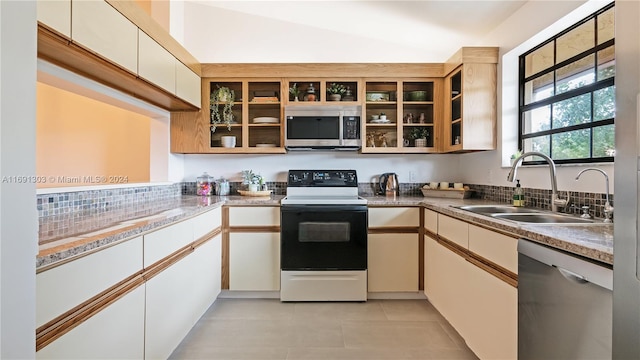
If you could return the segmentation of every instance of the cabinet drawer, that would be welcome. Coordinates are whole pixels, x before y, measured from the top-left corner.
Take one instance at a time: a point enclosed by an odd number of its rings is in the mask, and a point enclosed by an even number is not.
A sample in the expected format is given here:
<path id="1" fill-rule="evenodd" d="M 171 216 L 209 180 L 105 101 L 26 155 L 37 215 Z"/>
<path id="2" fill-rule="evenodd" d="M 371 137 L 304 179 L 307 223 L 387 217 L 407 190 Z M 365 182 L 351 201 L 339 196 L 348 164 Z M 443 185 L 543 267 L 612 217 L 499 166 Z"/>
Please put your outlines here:
<path id="1" fill-rule="evenodd" d="M 368 218 L 369 227 L 384 227 L 407 226 L 419 226 L 419 208 L 397 207 L 390 207 L 380 208 L 370 207 L 368 210 L 369 220 Z"/>
<path id="2" fill-rule="evenodd" d="M 518 269 L 517 239 L 498 233 L 473 225 L 469 225 L 469 250 L 517 274 Z"/>
<path id="3" fill-rule="evenodd" d="M 428 209 L 424 209 L 424 227 L 428 230 L 434 234 L 438 234 L 438 215 L 439 214 L 434 211 Z"/>
<path id="4" fill-rule="evenodd" d="M 138 27 L 104 1 L 81 1 L 73 0 L 72 5 L 72 40 L 77 43 L 123 67 L 133 73 L 137 75 L 138 55 Z"/>
<path id="5" fill-rule="evenodd" d="M 280 226 L 280 207 L 229 207 L 229 226 Z"/>
<path id="6" fill-rule="evenodd" d="M 221 218 L 221 207 L 214 209 L 207 212 L 199 215 L 192 219 L 193 225 L 193 237 L 194 241 L 202 237 L 208 233 L 221 226 L 222 219 Z"/>
<path id="7" fill-rule="evenodd" d="M 40 326 L 130 276 L 141 270 L 143 249 L 141 236 L 108 248 L 40 273 L 36 275 L 36 326 Z"/>
<path id="8" fill-rule="evenodd" d="M 169 255 L 181 248 L 189 244 L 193 241 L 193 223 L 190 219 L 169 226 L 154 232 L 144 235 L 144 266 L 145 268 Z"/>
<path id="9" fill-rule="evenodd" d="M 469 232 L 467 223 L 444 215 L 438 214 L 438 235 L 442 236 L 448 240 L 452 241 L 466 249 L 468 249 L 468 238 Z"/>

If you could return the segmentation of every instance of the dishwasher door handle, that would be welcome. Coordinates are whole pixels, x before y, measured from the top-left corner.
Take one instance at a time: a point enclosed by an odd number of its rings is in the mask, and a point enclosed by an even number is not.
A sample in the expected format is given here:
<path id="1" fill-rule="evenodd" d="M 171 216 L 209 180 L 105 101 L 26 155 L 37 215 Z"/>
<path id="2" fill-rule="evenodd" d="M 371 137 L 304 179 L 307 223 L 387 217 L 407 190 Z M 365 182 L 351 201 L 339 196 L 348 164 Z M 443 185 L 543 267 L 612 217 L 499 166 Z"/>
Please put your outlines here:
<path id="1" fill-rule="evenodd" d="M 585 284 L 590 282 L 585 278 L 585 277 L 581 275 L 556 265 L 552 265 L 560 272 L 560 274 L 568 280 L 574 282 L 578 284 Z"/>

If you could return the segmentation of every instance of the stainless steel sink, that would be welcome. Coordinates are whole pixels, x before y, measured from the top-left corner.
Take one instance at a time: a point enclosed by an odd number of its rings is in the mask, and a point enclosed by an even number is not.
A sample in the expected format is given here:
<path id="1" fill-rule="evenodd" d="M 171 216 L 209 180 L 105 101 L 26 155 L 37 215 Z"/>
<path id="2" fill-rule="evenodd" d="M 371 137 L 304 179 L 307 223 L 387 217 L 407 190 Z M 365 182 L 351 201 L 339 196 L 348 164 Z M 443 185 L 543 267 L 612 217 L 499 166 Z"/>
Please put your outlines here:
<path id="1" fill-rule="evenodd" d="M 464 210 L 469 211 L 480 214 L 487 214 L 510 213 L 538 213 L 543 211 L 523 207 L 519 207 L 508 205 L 466 205 L 464 206 L 460 206 L 457 208 Z"/>
<path id="2" fill-rule="evenodd" d="M 495 218 L 510 220 L 522 223 L 553 224 L 591 224 L 596 222 L 591 219 L 586 219 L 567 215 L 552 213 L 540 212 L 538 213 L 496 213 L 489 215 Z"/>
<path id="3" fill-rule="evenodd" d="M 457 208 L 478 214 L 500 219 L 508 220 L 520 223 L 551 224 L 593 224 L 598 222 L 591 219 L 585 219 L 573 216 L 551 212 L 543 210 L 507 205 L 466 205 L 464 206 L 457 206 Z"/>

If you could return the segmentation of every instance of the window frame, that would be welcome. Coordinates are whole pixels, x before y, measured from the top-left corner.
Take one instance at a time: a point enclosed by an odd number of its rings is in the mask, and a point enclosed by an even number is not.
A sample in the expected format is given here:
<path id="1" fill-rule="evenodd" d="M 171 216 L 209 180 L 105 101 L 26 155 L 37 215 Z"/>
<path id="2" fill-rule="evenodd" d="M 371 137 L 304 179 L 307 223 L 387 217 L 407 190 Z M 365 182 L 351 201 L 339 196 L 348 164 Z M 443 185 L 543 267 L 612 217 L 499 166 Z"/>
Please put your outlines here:
<path id="1" fill-rule="evenodd" d="M 593 157 L 593 148 L 594 134 L 593 130 L 602 126 L 615 125 L 615 117 L 594 121 L 594 93 L 602 89 L 615 86 L 615 76 L 601 80 L 597 78 L 599 66 L 597 56 L 599 52 L 615 45 L 615 37 L 598 45 L 598 16 L 615 7 L 615 2 L 612 2 L 523 53 L 518 58 L 518 149 L 524 149 L 524 140 L 544 136 L 549 136 L 549 155 L 553 158 L 553 148 L 552 135 L 566 133 L 577 130 L 590 129 L 589 158 L 554 159 L 555 164 L 614 163 L 614 156 Z M 558 128 L 538 131 L 525 134 L 527 112 L 585 94 L 590 94 L 591 100 L 590 118 L 589 122 Z M 593 55 L 594 83 L 576 88 L 536 101 L 525 104 L 526 85 L 529 81 L 542 77 L 551 73 L 553 80 L 549 85 L 555 89 L 559 82 L 557 78 L 557 70 L 574 63 Z M 557 52 L 556 41 L 564 35 L 592 20 L 594 24 L 594 46 L 556 64 Z M 553 49 L 554 65 L 525 77 L 526 65 L 526 57 L 550 43 L 554 44 Z M 524 160 L 523 165 L 533 165 L 547 163 L 542 160 Z M 553 121 L 553 115 L 551 115 L 551 124 Z M 615 68 L 615 54 L 613 60 Z"/>

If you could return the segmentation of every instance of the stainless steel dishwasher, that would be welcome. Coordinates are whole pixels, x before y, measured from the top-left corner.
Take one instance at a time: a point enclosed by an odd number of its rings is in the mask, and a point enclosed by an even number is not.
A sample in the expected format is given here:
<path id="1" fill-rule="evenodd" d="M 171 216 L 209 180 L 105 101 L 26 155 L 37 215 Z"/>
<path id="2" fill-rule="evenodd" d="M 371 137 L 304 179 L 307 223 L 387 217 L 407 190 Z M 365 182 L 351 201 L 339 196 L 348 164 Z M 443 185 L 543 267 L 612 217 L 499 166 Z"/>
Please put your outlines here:
<path id="1" fill-rule="evenodd" d="M 611 359 L 612 327 L 612 300 L 613 272 L 612 267 L 584 259 L 528 240 L 520 239 L 518 245 L 518 360 L 531 359 Z"/>

